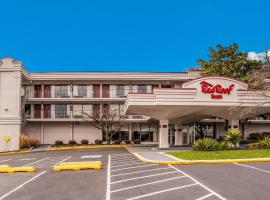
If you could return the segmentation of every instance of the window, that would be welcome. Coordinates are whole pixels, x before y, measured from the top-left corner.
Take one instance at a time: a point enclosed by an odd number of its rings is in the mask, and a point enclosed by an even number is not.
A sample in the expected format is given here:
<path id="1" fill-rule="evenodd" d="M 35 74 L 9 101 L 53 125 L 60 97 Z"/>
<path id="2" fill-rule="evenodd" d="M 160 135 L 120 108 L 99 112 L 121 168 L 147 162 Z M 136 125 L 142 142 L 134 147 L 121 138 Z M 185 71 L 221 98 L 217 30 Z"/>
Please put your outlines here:
<path id="1" fill-rule="evenodd" d="M 92 113 L 92 105 L 88 104 L 83 105 L 81 104 L 73 104 L 73 117 L 76 118 L 80 118 L 84 117 L 82 116 L 87 117 L 87 115 L 91 115 Z"/>
<path id="2" fill-rule="evenodd" d="M 64 105 L 57 104 L 59 105 L 55 105 L 55 118 L 68 118 L 69 116 L 67 114 L 67 105 L 62 104 Z"/>
<path id="3" fill-rule="evenodd" d="M 59 85 L 55 86 L 55 97 L 58 98 L 64 97 L 68 97 L 69 95 L 68 89 L 69 89 L 68 85 Z"/>
<path id="4" fill-rule="evenodd" d="M 35 104 L 34 107 L 34 118 L 41 118 L 41 104 Z"/>
<path id="5" fill-rule="evenodd" d="M 174 85 L 161 85 L 161 88 L 174 88 Z"/>
<path id="6" fill-rule="evenodd" d="M 82 116 L 83 111 L 82 106 L 81 104 L 73 104 L 73 117 L 76 118 L 81 118 Z"/>
<path id="7" fill-rule="evenodd" d="M 80 85 L 76 86 L 78 87 L 78 96 L 83 97 L 87 97 L 87 85 Z"/>
<path id="8" fill-rule="evenodd" d="M 51 98 L 51 85 L 44 85 L 44 98 Z"/>
<path id="9" fill-rule="evenodd" d="M 147 85 L 138 85 L 138 93 L 147 93 Z"/>
<path id="10" fill-rule="evenodd" d="M 110 111 L 112 115 L 119 115 L 119 104 L 110 104 Z"/>
<path id="11" fill-rule="evenodd" d="M 37 98 L 41 98 L 42 96 L 42 92 L 41 85 L 35 85 L 34 90 L 34 97 Z"/>
<path id="12" fill-rule="evenodd" d="M 83 106 L 83 113 L 87 115 L 85 116 L 89 115 L 92 115 L 92 105 L 86 104 L 81 106 Z"/>
<path id="13" fill-rule="evenodd" d="M 125 97 L 126 96 L 125 93 L 125 85 L 116 85 L 116 96 L 119 97 Z"/>

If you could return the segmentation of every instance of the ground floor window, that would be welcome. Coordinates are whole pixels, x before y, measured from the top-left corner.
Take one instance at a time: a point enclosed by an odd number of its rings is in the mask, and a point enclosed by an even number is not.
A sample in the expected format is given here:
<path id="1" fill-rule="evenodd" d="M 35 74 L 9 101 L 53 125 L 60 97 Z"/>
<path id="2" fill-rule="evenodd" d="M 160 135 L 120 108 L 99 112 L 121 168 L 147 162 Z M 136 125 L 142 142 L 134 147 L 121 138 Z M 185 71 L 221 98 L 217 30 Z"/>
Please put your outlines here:
<path id="1" fill-rule="evenodd" d="M 119 140 L 124 141 L 129 139 L 129 133 L 126 131 L 122 131 L 115 133 L 112 137 L 111 141 L 115 141 Z M 103 133 L 103 140 L 106 141 L 106 135 L 107 134 Z"/>
<path id="2" fill-rule="evenodd" d="M 152 142 L 153 140 L 153 132 L 151 131 L 141 131 L 143 132 L 134 131 L 132 135 L 132 139 L 133 141 L 135 140 L 139 140 L 143 142 Z"/>

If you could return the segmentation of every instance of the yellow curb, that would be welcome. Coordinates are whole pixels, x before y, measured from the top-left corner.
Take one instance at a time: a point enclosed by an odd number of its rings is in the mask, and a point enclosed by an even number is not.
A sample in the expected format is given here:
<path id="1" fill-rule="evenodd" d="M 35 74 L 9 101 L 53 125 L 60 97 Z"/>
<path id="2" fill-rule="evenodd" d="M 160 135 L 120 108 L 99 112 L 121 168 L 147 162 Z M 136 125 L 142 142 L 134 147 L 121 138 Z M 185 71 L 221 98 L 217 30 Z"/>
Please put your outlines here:
<path id="1" fill-rule="evenodd" d="M 102 167 L 102 162 L 100 161 L 85 161 L 81 162 L 63 162 L 59 164 L 59 166 L 66 165 L 82 165 L 86 164 L 86 165 L 90 164 L 94 164 L 101 165 Z"/>
<path id="2" fill-rule="evenodd" d="M 92 146 L 88 145 L 90 146 L 75 146 L 59 147 L 49 147 L 48 150 L 50 151 L 65 150 L 72 150 L 87 149 L 94 149 L 109 148 L 126 148 L 132 146 L 130 145 L 90 145 Z"/>
<path id="3" fill-rule="evenodd" d="M 4 155 L 13 154 L 19 154 L 28 153 L 31 151 L 27 150 L 23 150 L 25 151 L 19 151 L 5 152 L 0 152 L 0 155 Z"/>
<path id="4" fill-rule="evenodd" d="M 92 162 L 94 163 L 86 162 L 88 163 L 84 162 L 79 162 L 75 163 L 71 163 L 62 165 L 60 164 L 52 168 L 54 169 L 51 170 L 55 171 L 70 170 L 76 170 L 93 169 L 100 169 L 102 168 L 102 164 L 100 163 Z"/>
<path id="5" fill-rule="evenodd" d="M 22 172 L 35 172 L 36 170 L 37 169 L 33 166 L 29 166 L 15 167 L 7 166 L 4 166 L 0 167 L 0 173 L 7 173 Z"/>
<path id="6" fill-rule="evenodd" d="M 142 156 L 138 153 L 133 153 L 137 158 L 144 162 L 159 164 L 163 164 L 180 165 L 185 165 L 202 164 L 218 164 L 235 163 L 252 162 L 270 162 L 270 158 L 261 158 L 243 159 L 235 159 L 211 160 L 196 160 L 190 161 L 192 160 L 178 161 L 169 161 L 151 160 L 147 159 Z"/>

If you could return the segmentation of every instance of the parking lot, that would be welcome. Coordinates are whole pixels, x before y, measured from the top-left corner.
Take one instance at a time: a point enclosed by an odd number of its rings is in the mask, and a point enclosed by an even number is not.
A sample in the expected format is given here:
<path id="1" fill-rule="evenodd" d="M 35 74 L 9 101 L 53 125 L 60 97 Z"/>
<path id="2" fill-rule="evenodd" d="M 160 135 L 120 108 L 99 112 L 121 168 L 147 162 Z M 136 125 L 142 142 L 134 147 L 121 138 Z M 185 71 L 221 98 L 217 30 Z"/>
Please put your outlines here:
<path id="1" fill-rule="evenodd" d="M 270 163 L 239 163 L 212 165 L 164 165 L 145 163 L 139 160 L 125 149 L 93 149 L 89 150 L 59 151 L 52 151 L 10 155 L 0 155 L 0 165 L 8 164 L 14 166 L 33 166 L 37 167 L 37 171 L 33 173 L 0 173 L 0 200 L 31 199 L 66 199 L 120 200 L 126 199 L 131 200 L 139 199 L 146 200 L 163 200 L 188 199 L 193 200 L 198 199 L 205 199 L 209 200 L 220 199 L 269 199 L 270 167 Z M 90 161 L 92 160 L 99 160 L 103 162 L 103 168 L 99 170 L 63 171 L 55 172 L 50 169 L 57 164 L 66 161 Z"/>
<path id="2" fill-rule="evenodd" d="M 33 166 L 37 167 L 37 172 L 31 173 L 20 173 L 0 174 L 0 200 L 7 199 L 13 200 L 18 199 L 26 200 L 33 199 L 66 199 L 79 199 L 83 200 L 96 199 L 105 199 L 106 191 L 106 185 L 107 163 L 109 153 L 113 154 L 114 152 L 117 154 L 122 153 L 126 153 L 126 149 L 111 149 L 109 150 L 97 149 L 95 150 L 86 150 L 64 151 L 52 151 L 11 155 L 0 155 L 0 165 L 7 164 L 13 166 L 33 165 Z M 103 168 L 99 170 L 63 171 L 58 172 L 52 171 L 52 167 L 57 164 L 64 161 L 90 161 L 92 160 L 100 160 L 103 164 Z M 91 155 L 98 158 L 90 158 Z"/>

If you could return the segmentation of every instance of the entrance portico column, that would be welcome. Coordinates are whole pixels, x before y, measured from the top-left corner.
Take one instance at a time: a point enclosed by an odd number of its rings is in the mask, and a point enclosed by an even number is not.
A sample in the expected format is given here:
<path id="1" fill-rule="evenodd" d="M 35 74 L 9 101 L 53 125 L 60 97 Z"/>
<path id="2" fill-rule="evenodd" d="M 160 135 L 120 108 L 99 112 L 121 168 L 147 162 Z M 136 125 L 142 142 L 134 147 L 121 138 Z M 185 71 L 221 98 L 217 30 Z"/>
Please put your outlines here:
<path id="1" fill-rule="evenodd" d="M 175 133 L 175 145 L 183 145 L 183 135 L 181 131 L 182 131 L 182 125 L 175 125 L 175 130 L 176 128 Z"/>
<path id="2" fill-rule="evenodd" d="M 169 133 L 169 121 L 167 120 L 160 120 L 159 138 L 159 148 L 169 148 L 169 143 L 168 139 Z"/>

